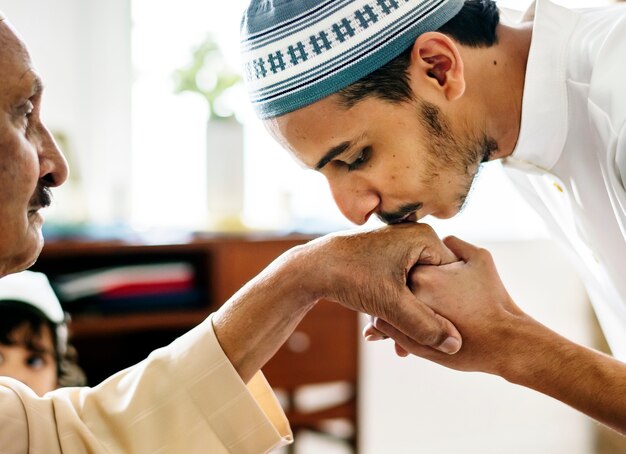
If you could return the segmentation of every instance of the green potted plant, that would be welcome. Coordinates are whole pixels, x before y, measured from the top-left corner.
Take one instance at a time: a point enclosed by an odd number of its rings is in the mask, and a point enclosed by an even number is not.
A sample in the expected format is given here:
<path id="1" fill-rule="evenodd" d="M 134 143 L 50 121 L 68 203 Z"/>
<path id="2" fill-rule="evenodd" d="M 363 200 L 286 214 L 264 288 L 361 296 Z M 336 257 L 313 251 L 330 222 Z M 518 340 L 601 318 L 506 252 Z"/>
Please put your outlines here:
<path id="1" fill-rule="evenodd" d="M 242 81 L 241 76 L 229 67 L 215 39 L 209 34 L 203 41 L 193 48 L 191 60 L 186 66 L 174 71 L 175 93 L 191 92 L 196 93 L 204 98 L 208 104 L 210 121 L 234 120 L 234 113 L 223 104 L 221 99 L 225 92 Z"/>
<path id="2" fill-rule="evenodd" d="M 211 34 L 203 41 L 193 48 L 190 62 L 186 66 L 175 71 L 173 75 L 176 93 L 190 92 L 198 94 L 207 101 L 208 113 L 206 136 L 207 180 L 207 203 L 210 218 L 208 228 L 215 230 L 240 230 L 244 227 L 240 219 L 243 208 L 243 127 L 237 120 L 232 109 L 224 101 L 224 94 L 241 82 L 241 76 L 229 67 L 217 43 Z"/>

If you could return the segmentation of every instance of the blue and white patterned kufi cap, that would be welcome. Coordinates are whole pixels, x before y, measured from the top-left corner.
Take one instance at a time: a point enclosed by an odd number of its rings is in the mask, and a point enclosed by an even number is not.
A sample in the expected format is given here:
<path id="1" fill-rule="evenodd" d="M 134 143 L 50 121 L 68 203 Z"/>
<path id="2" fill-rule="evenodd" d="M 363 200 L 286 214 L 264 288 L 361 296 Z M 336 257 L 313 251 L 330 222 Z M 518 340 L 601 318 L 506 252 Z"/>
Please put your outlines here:
<path id="1" fill-rule="evenodd" d="M 276 117 L 308 105 L 342 89 L 383 66 L 410 46 L 421 33 L 436 30 L 456 15 L 463 6 L 463 0 L 251 0 L 241 22 L 241 44 L 245 77 L 252 105 L 260 118 Z"/>

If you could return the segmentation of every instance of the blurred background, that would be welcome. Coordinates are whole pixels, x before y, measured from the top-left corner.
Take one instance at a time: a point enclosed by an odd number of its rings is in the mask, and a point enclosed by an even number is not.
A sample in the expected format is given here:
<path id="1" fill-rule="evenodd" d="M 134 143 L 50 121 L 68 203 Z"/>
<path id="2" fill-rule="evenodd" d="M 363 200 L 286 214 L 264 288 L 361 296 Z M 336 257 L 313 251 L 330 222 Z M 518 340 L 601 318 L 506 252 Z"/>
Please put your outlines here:
<path id="1" fill-rule="evenodd" d="M 322 233 L 352 227 L 337 211 L 322 175 L 301 169 L 268 135 L 249 107 L 243 85 L 239 81 L 238 29 L 246 0 L 215 1 L 183 0 L 0 0 L 1 8 L 21 34 L 46 85 L 42 114 L 70 160 L 72 176 L 68 184 L 56 191 L 56 203 L 48 212 L 47 236 L 61 238 L 83 235 L 105 238 L 139 234 L 156 242 L 196 232 L 283 232 Z M 579 454 L 626 452 L 623 444 L 611 438 L 592 421 L 558 402 L 490 376 L 452 372 L 414 358 L 395 358 L 390 344 L 384 343 L 360 347 L 360 453 L 548 453 Z M 585 345 L 601 346 L 593 315 L 581 284 L 560 250 L 551 242 L 541 221 L 509 185 L 497 163 L 484 166 L 466 210 L 448 222 L 427 219 L 441 235 L 453 234 L 491 249 L 506 284 L 520 306 L 555 330 Z M 346 452 L 342 448 L 303 433 L 299 452 Z M 564 5 L 581 7 L 610 3 L 602 0 L 558 0 Z M 523 11 L 530 2 L 525 0 L 500 0 L 500 6 Z"/>

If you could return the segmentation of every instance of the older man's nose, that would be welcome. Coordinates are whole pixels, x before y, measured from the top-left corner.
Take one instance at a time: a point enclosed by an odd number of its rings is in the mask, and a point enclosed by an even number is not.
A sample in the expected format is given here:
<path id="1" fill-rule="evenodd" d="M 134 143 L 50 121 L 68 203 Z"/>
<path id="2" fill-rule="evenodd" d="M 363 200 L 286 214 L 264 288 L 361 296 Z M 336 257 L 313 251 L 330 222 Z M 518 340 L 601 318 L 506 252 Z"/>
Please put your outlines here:
<path id="1" fill-rule="evenodd" d="M 41 136 L 41 143 L 39 151 L 40 171 L 40 178 L 45 182 L 46 186 L 53 187 L 60 186 L 67 180 L 69 173 L 67 162 L 62 152 L 59 148 L 51 133 L 44 127 Z"/>

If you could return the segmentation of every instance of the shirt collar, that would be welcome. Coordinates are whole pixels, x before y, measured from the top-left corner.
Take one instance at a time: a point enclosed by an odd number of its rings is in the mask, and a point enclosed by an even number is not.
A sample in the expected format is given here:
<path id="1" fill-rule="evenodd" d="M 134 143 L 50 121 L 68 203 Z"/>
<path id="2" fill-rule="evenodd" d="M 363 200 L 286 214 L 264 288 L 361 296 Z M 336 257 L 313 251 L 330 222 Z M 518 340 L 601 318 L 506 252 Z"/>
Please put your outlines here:
<path id="1" fill-rule="evenodd" d="M 523 95 L 520 133 L 513 154 L 503 161 L 507 164 L 525 163 L 548 171 L 554 166 L 561 154 L 566 139 L 567 129 L 567 97 L 566 76 L 569 38 L 578 17 L 574 12 L 554 4 L 547 0 L 537 0 L 525 14 L 525 18 L 534 18 L 533 31 L 526 71 Z"/>

